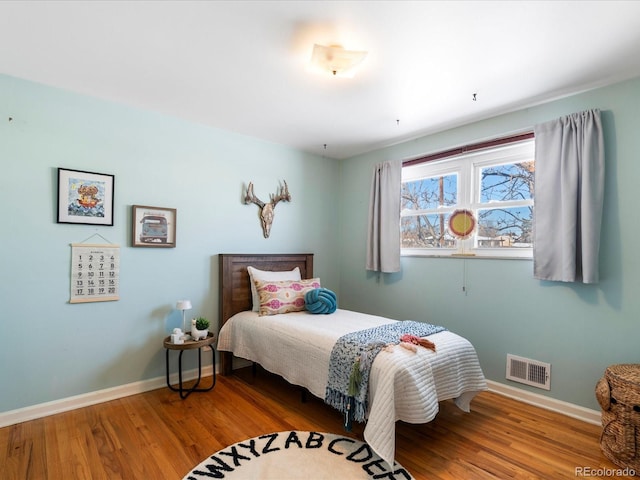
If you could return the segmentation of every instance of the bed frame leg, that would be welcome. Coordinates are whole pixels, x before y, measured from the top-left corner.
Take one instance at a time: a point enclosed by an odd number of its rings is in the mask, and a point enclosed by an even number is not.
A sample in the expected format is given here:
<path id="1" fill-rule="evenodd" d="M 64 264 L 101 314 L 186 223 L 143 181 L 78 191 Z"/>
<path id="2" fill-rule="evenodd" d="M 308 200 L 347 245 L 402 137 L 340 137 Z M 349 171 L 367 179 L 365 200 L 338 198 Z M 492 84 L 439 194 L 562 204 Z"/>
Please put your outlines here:
<path id="1" fill-rule="evenodd" d="M 226 376 L 231 376 L 233 369 L 233 357 L 231 352 L 221 351 L 220 354 L 220 371 L 221 375 Z"/>

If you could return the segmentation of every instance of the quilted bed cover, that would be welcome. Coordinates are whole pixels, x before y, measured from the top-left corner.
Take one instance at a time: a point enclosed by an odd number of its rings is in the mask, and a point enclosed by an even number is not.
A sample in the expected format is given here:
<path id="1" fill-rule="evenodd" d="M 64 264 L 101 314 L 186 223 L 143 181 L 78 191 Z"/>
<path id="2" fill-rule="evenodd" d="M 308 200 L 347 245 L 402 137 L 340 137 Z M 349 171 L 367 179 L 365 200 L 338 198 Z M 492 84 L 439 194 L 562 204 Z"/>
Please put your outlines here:
<path id="1" fill-rule="evenodd" d="M 364 439 L 377 454 L 392 465 L 395 457 L 395 421 L 400 420 L 413 424 L 430 422 L 436 415 L 439 408 L 438 401 L 453 399 L 458 407 L 468 413 L 473 396 L 488 388 L 474 348 L 468 340 L 450 331 L 443 331 L 427 337 L 436 344 L 436 353 L 422 347 L 413 352 L 396 345 L 391 352 L 383 351 L 378 354 L 372 366 L 369 382 L 369 407 L 364 433 Z M 220 330 L 217 350 L 233 352 L 235 356 L 259 363 L 270 372 L 280 375 L 290 383 L 304 387 L 317 397 L 324 399 L 331 351 L 338 338 L 347 333 L 393 322 L 388 318 L 339 309 L 335 313 L 327 315 L 313 315 L 306 311 L 270 316 L 260 316 L 255 312 L 241 312 L 230 318 Z"/>

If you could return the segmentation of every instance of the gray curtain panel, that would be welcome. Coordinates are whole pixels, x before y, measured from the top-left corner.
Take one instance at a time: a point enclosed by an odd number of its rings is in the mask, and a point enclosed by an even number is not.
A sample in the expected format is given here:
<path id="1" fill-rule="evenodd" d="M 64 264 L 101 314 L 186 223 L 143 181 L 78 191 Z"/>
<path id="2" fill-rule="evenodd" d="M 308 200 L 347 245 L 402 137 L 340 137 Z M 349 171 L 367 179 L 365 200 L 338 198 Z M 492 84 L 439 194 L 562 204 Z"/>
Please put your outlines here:
<path id="1" fill-rule="evenodd" d="M 603 205 L 605 165 L 603 136 L 600 113 L 597 109 L 572 114 L 535 126 L 535 179 L 534 242 L 533 253 L 535 278 L 543 280 L 570 282 L 597 283 L 599 279 L 598 262 Z"/>
<path id="2" fill-rule="evenodd" d="M 375 166 L 372 180 L 369 209 L 366 268 L 368 270 L 389 273 L 400 271 L 400 215 L 401 193 L 401 178 L 402 164 L 401 160 L 382 162 Z"/>

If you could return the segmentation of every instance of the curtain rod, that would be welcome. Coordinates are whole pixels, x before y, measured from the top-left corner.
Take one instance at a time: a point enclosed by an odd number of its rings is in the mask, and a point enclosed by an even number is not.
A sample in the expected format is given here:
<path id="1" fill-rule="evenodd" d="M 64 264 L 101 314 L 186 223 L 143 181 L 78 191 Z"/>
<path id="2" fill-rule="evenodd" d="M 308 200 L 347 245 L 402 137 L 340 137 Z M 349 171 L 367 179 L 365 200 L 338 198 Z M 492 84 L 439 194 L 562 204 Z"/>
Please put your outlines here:
<path id="1" fill-rule="evenodd" d="M 508 136 L 467 145 L 431 154 L 417 158 L 403 161 L 401 166 L 409 166 L 424 163 L 441 159 L 474 151 L 488 148 L 534 138 L 534 131 L 529 131 L 527 132 Z"/>

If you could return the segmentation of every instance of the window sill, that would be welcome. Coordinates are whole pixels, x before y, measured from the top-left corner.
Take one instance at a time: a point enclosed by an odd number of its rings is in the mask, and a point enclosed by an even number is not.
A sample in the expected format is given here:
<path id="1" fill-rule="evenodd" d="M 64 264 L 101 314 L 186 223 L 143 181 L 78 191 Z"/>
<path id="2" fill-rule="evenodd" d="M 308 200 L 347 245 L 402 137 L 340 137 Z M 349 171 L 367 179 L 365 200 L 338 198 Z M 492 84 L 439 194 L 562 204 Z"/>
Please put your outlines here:
<path id="1" fill-rule="evenodd" d="M 517 256 L 491 255 L 460 254 L 432 254 L 410 253 L 401 253 L 401 257 L 420 258 L 456 259 L 488 260 L 517 260 L 532 261 L 533 257 Z"/>

